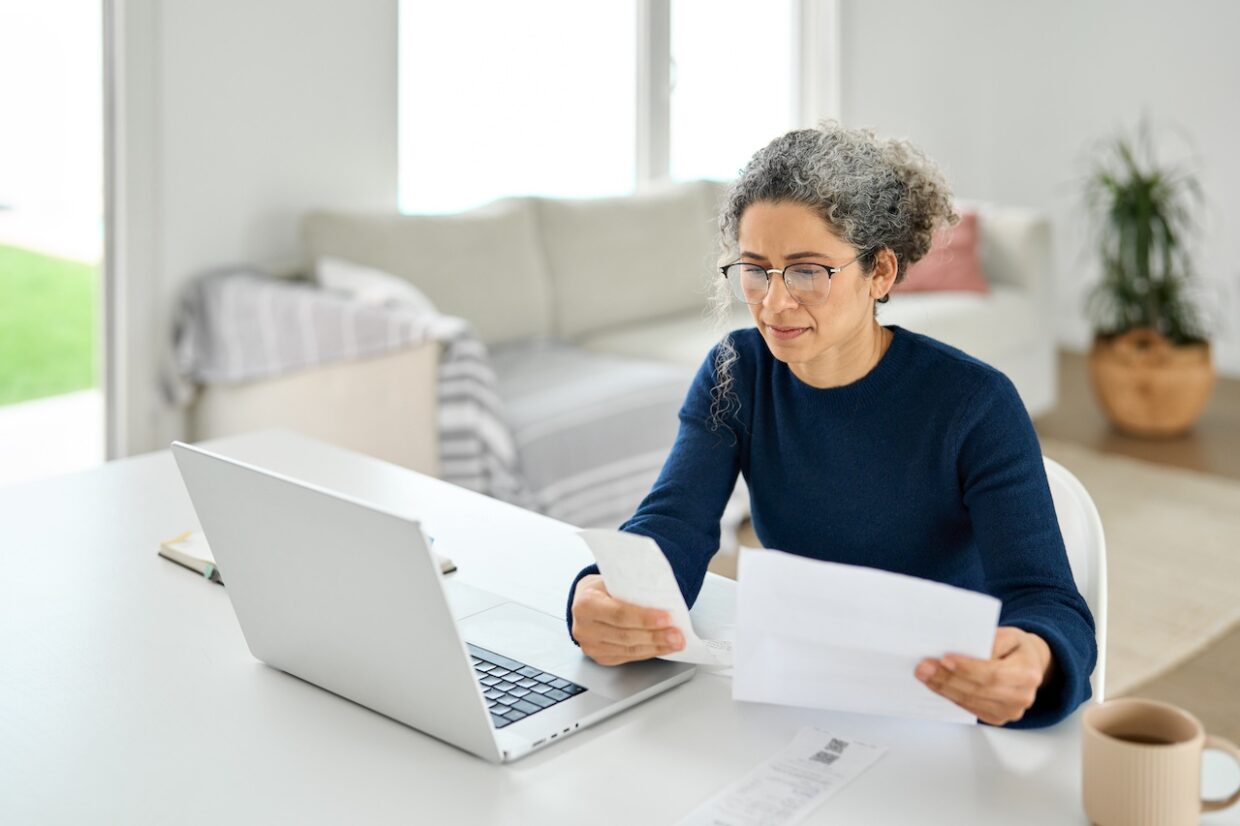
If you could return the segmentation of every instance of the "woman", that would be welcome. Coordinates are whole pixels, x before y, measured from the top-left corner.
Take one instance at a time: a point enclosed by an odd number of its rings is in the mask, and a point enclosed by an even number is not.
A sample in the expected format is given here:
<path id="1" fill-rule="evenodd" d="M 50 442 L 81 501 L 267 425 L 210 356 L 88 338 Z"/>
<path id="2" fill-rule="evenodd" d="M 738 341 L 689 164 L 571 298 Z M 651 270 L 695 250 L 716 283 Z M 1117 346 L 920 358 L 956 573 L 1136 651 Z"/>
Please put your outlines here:
<path id="1" fill-rule="evenodd" d="M 936 228 L 958 221 L 945 180 L 923 154 L 907 144 L 829 123 L 780 136 L 754 156 L 729 191 L 719 222 L 726 256 L 720 285 L 748 304 L 756 326 L 726 336 L 701 365 L 681 411 L 679 435 L 658 480 L 633 517 L 620 529 L 654 538 L 670 562 L 687 603 L 692 606 L 719 541 L 719 518 L 740 472 L 749 486 L 753 526 L 765 546 L 809 557 L 900 572 L 992 594 L 1003 602 L 992 658 L 982 660 L 930 651 L 914 672 L 924 684 L 990 724 L 1032 727 L 1056 723 L 1087 698 L 1096 652 L 1093 619 L 1073 581 L 1052 503 L 1039 444 L 1026 411 L 1012 383 L 996 370 L 945 344 L 876 320 L 876 306 L 928 250 Z M 588 656 L 603 664 L 618 664 L 679 650 L 684 640 L 660 612 L 615 600 L 593 566 L 580 573 L 569 594 L 570 632 Z"/>

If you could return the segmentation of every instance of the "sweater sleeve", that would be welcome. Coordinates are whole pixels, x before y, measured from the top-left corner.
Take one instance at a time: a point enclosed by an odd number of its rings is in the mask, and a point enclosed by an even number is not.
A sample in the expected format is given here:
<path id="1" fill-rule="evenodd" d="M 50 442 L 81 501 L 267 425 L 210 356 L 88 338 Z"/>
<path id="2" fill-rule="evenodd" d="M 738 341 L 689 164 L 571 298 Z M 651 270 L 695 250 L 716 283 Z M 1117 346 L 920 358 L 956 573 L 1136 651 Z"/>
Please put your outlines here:
<path id="1" fill-rule="evenodd" d="M 1095 665 L 1097 653 L 1093 616 L 1075 585 L 1053 504 L 1040 445 L 1030 419 L 1013 384 L 999 373 L 989 374 L 964 411 L 958 444 L 957 467 L 962 491 L 990 593 L 1002 601 L 1000 623 L 1036 634 L 1048 643 L 1055 661 L 1049 680 L 1040 687 L 1033 706 L 1011 728 L 1036 728 L 1059 722 L 1090 696 L 1089 678 Z"/>
<path id="2" fill-rule="evenodd" d="M 720 520 L 739 474 L 743 428 L 733 415 L 727 416 L 726 423 L 712 424 L 711 415 L 715 384 L 714 363 L 717 348 L 711 351 L 694 378 L 680 412 L 678 435 L 656 482 L 635 513 L 619 529 L 653 538 L 668 559 L 687 605 L 692 606 L 703 584 L 709 561 L 720 546 Z M 600 573 L 595 564 L 581 570 L 570 586 L 566 614 L 570 635 L 572 627 L 572 602 L 578 582 L 587 575 Z"/>

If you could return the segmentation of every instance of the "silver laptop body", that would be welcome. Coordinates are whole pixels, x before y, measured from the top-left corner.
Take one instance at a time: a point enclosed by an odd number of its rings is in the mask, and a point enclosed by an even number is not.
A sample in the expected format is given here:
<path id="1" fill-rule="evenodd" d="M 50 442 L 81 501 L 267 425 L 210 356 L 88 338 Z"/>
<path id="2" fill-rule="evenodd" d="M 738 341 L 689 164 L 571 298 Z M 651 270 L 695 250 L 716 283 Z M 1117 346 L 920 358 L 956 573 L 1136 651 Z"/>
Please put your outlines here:
<path id="1" fill-rule="evenodd" d="M 355 499 L 177 441 L 172 450 L 251 653 L 259 660 L 490 761 L 507 762 L 523 756 L 693 677 L 691 665 L 656 660 L 604 668 L 583 655 L 568 637 L 563 619 L 441 576 L 418 522 Z M 586 689 L 501 728 L 495 726 L 467 643 Z"/>

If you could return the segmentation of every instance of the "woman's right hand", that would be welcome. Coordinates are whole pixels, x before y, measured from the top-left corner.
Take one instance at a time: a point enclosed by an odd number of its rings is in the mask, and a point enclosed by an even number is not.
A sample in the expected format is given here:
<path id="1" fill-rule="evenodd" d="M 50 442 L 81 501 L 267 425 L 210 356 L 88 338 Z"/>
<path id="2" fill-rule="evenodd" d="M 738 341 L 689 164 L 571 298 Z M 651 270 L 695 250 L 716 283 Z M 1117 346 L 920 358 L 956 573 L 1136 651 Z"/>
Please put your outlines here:
<path id="1" fill-rule="evenodd" d="M 672 626 L 670 617 L 665 611 L 643 607 L 615 599 L 607 592 L 602 575 L 587 575 L 577 583 L 572 604 L 572 634 L 586 655 L 602 665 L 616 665 L 632 661 L 647 659 L 681 650 L 684 645 L 683 634 Z"/>

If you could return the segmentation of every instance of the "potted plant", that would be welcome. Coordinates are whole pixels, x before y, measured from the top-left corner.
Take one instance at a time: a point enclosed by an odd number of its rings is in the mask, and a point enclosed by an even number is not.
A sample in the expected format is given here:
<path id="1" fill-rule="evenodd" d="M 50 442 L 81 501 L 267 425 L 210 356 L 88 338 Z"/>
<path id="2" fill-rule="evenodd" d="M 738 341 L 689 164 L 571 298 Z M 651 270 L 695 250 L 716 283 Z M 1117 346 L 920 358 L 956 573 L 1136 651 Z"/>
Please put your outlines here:
<path id="1" fill-rule="evenodd" d="M 1209 344 L 1200 317 L 1189 293 L 1192 268 L 1187 242 L 1195 229 L 1194 208 L 1201 204 L 1201 189 L 1192 174 L 1157 163 L 1147 127 L 1141 127 L 1134 141 L 1121 136 L 1106 145 L 1086 181 L 1086 201 L 1094 219 L 1103 272 L 1101 281 L 1088 293 L 1087 306 L 1095 336 L 1088 363 L 1095 395 L 1110 421 L 1123 432 L 1142 437 L 1170 437 L 1191 429 L 1209 399 L 1215 379 Z"/>

